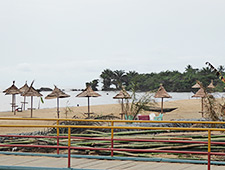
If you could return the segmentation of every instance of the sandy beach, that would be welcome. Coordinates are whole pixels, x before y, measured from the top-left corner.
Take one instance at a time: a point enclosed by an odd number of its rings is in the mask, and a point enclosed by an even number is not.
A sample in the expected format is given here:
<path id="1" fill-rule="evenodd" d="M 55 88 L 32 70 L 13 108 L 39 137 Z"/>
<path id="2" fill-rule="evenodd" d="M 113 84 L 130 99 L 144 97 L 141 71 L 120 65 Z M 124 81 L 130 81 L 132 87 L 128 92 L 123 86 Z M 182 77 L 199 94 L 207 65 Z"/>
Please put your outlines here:
<path id="1" fill-rule="evenodd" d="M 176 107 L 177 109 L 173 111 L 165 113 L 162 120 L 184 119 L 196 119 L 201 118 L 201 113 L 198 112 L 201 110 L 201 100 L 199 99 L 190 99 L 186 100 L 181 100 L 164 102 L 164 107 L 169 108 L 171 108 Z M 121 112 L 121 105 L 119 104 L 111 104 L 107 105 L 99 105 L 91 106 L 91 112 L 92 112 L 96 115 L 101 115 L 99 116 L 111 114 L 120 117 L 119 113 Z M 84 118 L 87 111 L 87 107 L 85 106 L 81 106 L 83 107 L 71 107 L 69 112 L 65 115 L 66 109 L 67 108 L 60 108 L 60 118 L 71 118 L 74 116 L 81 118 Z M 53 108 L 49 109 L 44 109 L 34 110 L 33 113 L 33 118 L 57 118 L 56 109 L 57 108 Z M 13 112 L 0 112 L 0 117 L 11 118 L 30 118 L 30 110 L 25 110 L 27 111 L 20 112 L 16 112 L 15 116 Z M 26 132 L 30 132 L 39 130 L 40 129 L 22 128 L 0 128 L 0 134 L 15 133 Z M 37 121 L 12 121 L 0 120 L 0 124 L 47 124 L 49 125 L 54 123 L 55 122 Z M 147 111 L 140 113 L 144 115 L 152 113 L 152 111 Z M 159 108 L 161 103 L 157 103 Z M 159 113 L 154 112 L 157 116 Z"/>

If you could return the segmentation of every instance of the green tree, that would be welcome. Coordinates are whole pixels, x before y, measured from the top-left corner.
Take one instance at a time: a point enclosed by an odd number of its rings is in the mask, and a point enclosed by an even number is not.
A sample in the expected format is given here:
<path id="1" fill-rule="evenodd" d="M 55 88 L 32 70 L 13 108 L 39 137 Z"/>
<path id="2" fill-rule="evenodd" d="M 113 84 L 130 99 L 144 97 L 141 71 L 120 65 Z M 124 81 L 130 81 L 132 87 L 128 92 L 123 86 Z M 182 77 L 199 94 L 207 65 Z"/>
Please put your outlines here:
<path id="1" fill-rule="evenodd" d="M 224 84 L 216 75 L 216 74 L 207 67 L 200 69 L 193 68 L 191 65 L 187 65 L 184 72 L 182 73 L 176 70 L 172 71 L 166 70 L 168 71 L 162 71 L 159 73 L 144 73 L 140 74 L 135 71 L 126 72 L 123 70 L 117 70 L 113 71 L 109 69 L 103 71 L 100 76 L 102 80 L 103 86 L 102 90 L 119 90 L 123 85 L 126 90 L 132 90 L 132 82 L 136 87 L 136 91 L 140 91 L 144 92 L 157 90 L 160 84 L 162 83 L 168 92 L 188 92 L 193 91 L 192 87 L 196 82 L 198 80 L 203 83 L 204 86 L 208 86 L 213 79 L 215 87 L 216 85 L 215 91 L 220 91 L 220 92 L 224 91 Z M 223 76 L 225 70 L 224 66 L 219 66 L 218 70 L 220 71 Z M 111 88 L 113 84 L 115 87 Z"/>
<path id="2" fill-rule="evenodd" d="M 112 84 L 114 84 L 115 85 L 117 90 L 121 89 L 122 87 L 125 83 L 125 79 L 126 75 L 124 70 L 115 70 L 113 73 L 113 79 Z"/>
<path id="3" fill-rule="evenodd" d="M 92 80 L 94 81 L 88 82 L 86 84 L 86 88 L 87 86 L 91 86 L 91 87 L 94 91 L 98 91 L 97 87 L 98 87 L 99 80 L 97 79 Z"/>
<path id="4" fill-rule="evenodd" d="M 103 86 L 102 90 L 108 91 L 106 90 L 111 90 L 110 86 L 112 85 L 113 75 L 114 74 L 112 70 L 108 69 L 106 69 L 101 73 L 100 77 L 102 80 Z"/>
<path id="5" fill-rule="evenodd" d="M 131 90 L 132 86 L 131 84 L 137 82 L 137 78 L 139 74 L 135 71 L 130 71 L 127 73 L 126 74 L 124 78 L 126 89 L 127 90 Z"/>

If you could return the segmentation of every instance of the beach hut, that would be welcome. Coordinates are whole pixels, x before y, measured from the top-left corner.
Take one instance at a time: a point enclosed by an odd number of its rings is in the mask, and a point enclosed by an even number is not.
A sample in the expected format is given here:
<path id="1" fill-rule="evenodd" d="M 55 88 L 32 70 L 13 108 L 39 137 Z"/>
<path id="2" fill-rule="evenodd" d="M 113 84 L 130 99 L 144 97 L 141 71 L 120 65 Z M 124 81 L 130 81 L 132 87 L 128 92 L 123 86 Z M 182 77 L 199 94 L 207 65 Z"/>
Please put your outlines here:
<path id="1" fill-rule="evenodd" d="M 22 96 L 27 96 L 31 97 L 31 106 L 30 111 L 31 109 L 31 117 L 32 119 L 33 111 L 33 97 L 35 96 L 40 97 L 43 95 L 41 94 L 37 91 L 37 90 L 33 88 L 33 85 L 34 81 L 33 81 L 30 86 L 28 90 L 23 93 Z"/>
<path id="2" fill-rule="evenodd" d="M 13 111 L 15 116 L 16 113 L 15 110 L 17 106 L 16 103 L 16 95 L 19 94 L 20 94 L 20 90 L 15 86 L 15 81 L 13 81 L 13 85 L 8 88 L 2 92 L 6 94 L 4 95 L 12 95 L 12 101 L 11 105 L 12 109 L 12 113 Z"/>
<path id="3" fill-rule="evenodd" d="M 23 86 L 19 89 L 21 93 L 21 95 L 25 93 L 29 88 L 28 84 L 27 86 L 27 80 L 26 83 L 23 85 L 25 86 Z M 26 96 L 24 96 L 24 100 L 25 101 L 21 102 L 23 106 L 23 110 L 25 110 L 25 105 L 29 103 L 27 102 L 26 101 Z"/>
<path id="4" fill-rule="evenodd" d="M 54 90 L 44 98 L 47 99 L 55 99 L 56 97 L 57 101 L 57 115 L 59 119 L 59 111 L 60 113 L 59 108 L 59 98 L 66 98 L 71 96 L 65 93 L 55 86 Z"/>
<path id="5" fill-rule="evenodd" d="M 91 115 L 90 110 L 90 97 L 97 97 L 101 96 L 101 95 L 97 93 L 92 90 L 91 86 L 87 86 L 85 90 L 77 95 L 76 97 L 87 97 L 88 99 L 88 113 L 85 114 L 88 114 L 88 118 L 90 118 L 90 113 Z"/>
<path id="6" fill-rule="evenodd" d="M 161 113 L 163 113 L 163 99 L 166 98 L 172 98 L 166 91 L 162 84 L 161 84 L 159 88 L 154 97 L 157 98 L 161 98 L 162 99 L 161 102 Z"/>
<path id="7" fill-rule="evenodd" d="M 123 111 L 119 114 L 121 114 L 121 119 L 123 119 L 124 111 L 124 106 L 123 99 L 130 99 L 131 97 L 126 90 L 122 87 L 122 88 L 119 93 L 114 96 L 113 99 L 122 99 L 121 104 L 121 111 Z"/>
<path id="8" fill-rule="evenodd" d="M 197 93 L 192 96 L 193 97 L 201 97 L 201 108 L 202 118 L 203 116 L 203 112 L 204 108 L 203 110 L 204 103 L 203 98 L 206 97 L 206 94 L 203 88 L 201 88 L 196 92 Z"/>

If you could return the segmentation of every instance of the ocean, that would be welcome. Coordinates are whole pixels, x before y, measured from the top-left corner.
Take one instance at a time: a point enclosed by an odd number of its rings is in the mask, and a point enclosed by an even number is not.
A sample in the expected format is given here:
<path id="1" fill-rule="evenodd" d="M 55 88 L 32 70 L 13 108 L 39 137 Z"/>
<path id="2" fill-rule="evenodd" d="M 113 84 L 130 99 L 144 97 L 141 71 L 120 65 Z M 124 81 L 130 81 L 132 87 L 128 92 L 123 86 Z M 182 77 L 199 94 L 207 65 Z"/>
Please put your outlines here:
<path id="1" fill-rule="evenodd" d="M 82 91 L 66 91 L 64 92 L 70 95 L 70 96 L 71 97 L 67 98 L 60 99 L 59 104 L 60 102 L 60 107 L 71 107 L 79 105 L 80 106 L 87 106 L 87 98 L 85 97 L 77 97 L 75 96 L 81 92 Z M 90 105 L 99 105 L 112 104 L 116 104 L 120 103 L 118 99 L 113 99 L 113 97 L 119 92 L 117 91 L 107 91 L 109 92 L 101 91 L 96 92 L 102 96 L 98 97 L 91 97 L 90 100 Z M 56 99 L 45 99 L 45 95 L 46 96 L 51 92 L 41 92 L 44 103 L 42 103 L 40 98 L 38 97 L 33 97 L 33 107 L 37 109 L 50 108 L 55 108 L 56 106 Z M 12 95 L 5 95 L 5 94 L 1 92 L 0 95 L 0 111 L 11 111 L 11 106 L 10 104 L 12 99 Z M 164 99 L 165 103 L 167 101 L 181 100 L 188 99 L 193 99 L 191 96 L 195 94 L 191 92 L 184 92 L 180 93 L 174 92 L 167 93 L 172 96 L 172 98 Z M 16 95 L 16 103 L 19 107 L 23 104 L 20 103 L 24 101 L 24 97 L 20 95 Z M 214 96 L 218 98 L 223 97 L 221 96 L 225 97 L 225 93 L 213 93 Z M 26 106 L 26 108 L 30 108 L 31 98 L 32 97 L 26 97 L 26 101 L 29 103 Z M 144 92 L 139 92 L 138 94 L 137 92 L 137 97 L 143 96 Z M 155 102 L 159 102 L 162 100 L 160 99 L 152 97 L 157 101 Z M 130 91 L 129 94 L 131 94 Z"/>

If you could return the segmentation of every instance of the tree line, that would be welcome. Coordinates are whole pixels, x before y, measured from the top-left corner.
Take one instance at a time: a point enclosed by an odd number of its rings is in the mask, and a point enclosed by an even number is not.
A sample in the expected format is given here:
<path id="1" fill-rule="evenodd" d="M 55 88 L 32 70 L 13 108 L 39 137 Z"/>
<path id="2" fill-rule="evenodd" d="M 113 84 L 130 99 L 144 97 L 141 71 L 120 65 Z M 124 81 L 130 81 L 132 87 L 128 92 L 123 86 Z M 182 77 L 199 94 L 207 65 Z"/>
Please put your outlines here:
<path id="1" fill-rule="evenodd" d="M 161 83 L 168 92 L 188 92 L 193 91 L 192 87 L 196 82 L 196 80 L 200 81 L 206 88 L 212 80 L 215 87 L 214 91 L 223 92 L 225 85 L 216 75 L 209 67 L 204 67 L 200 69 L 191 67 L 191 65 L 187 65 L 184 72 L 182 73 L 176 70 L 172 71 L 166 70 L 168 71 L 162 71 L 158 73 L 153 73 L 140 74 L 135 71 L 130 71 L 126 72 L 123 70 L 115 70 L 107 69 L 103 70 L 100 75 L 100 79 L 96 79 L 86 84 L 91 86 L 94 90 L 98 90 L 100 80 L 103 85 L 104 86 L 100 87 L 102 91 L 120 90 L 123 85 L 127 91 L 132 90 L 133 87 L 137 91 L 153 91 L 157 89 Z M 224 75 L 225 71 L 225 67 L 221 65 L 218 67 L 218 71 Z"/>

